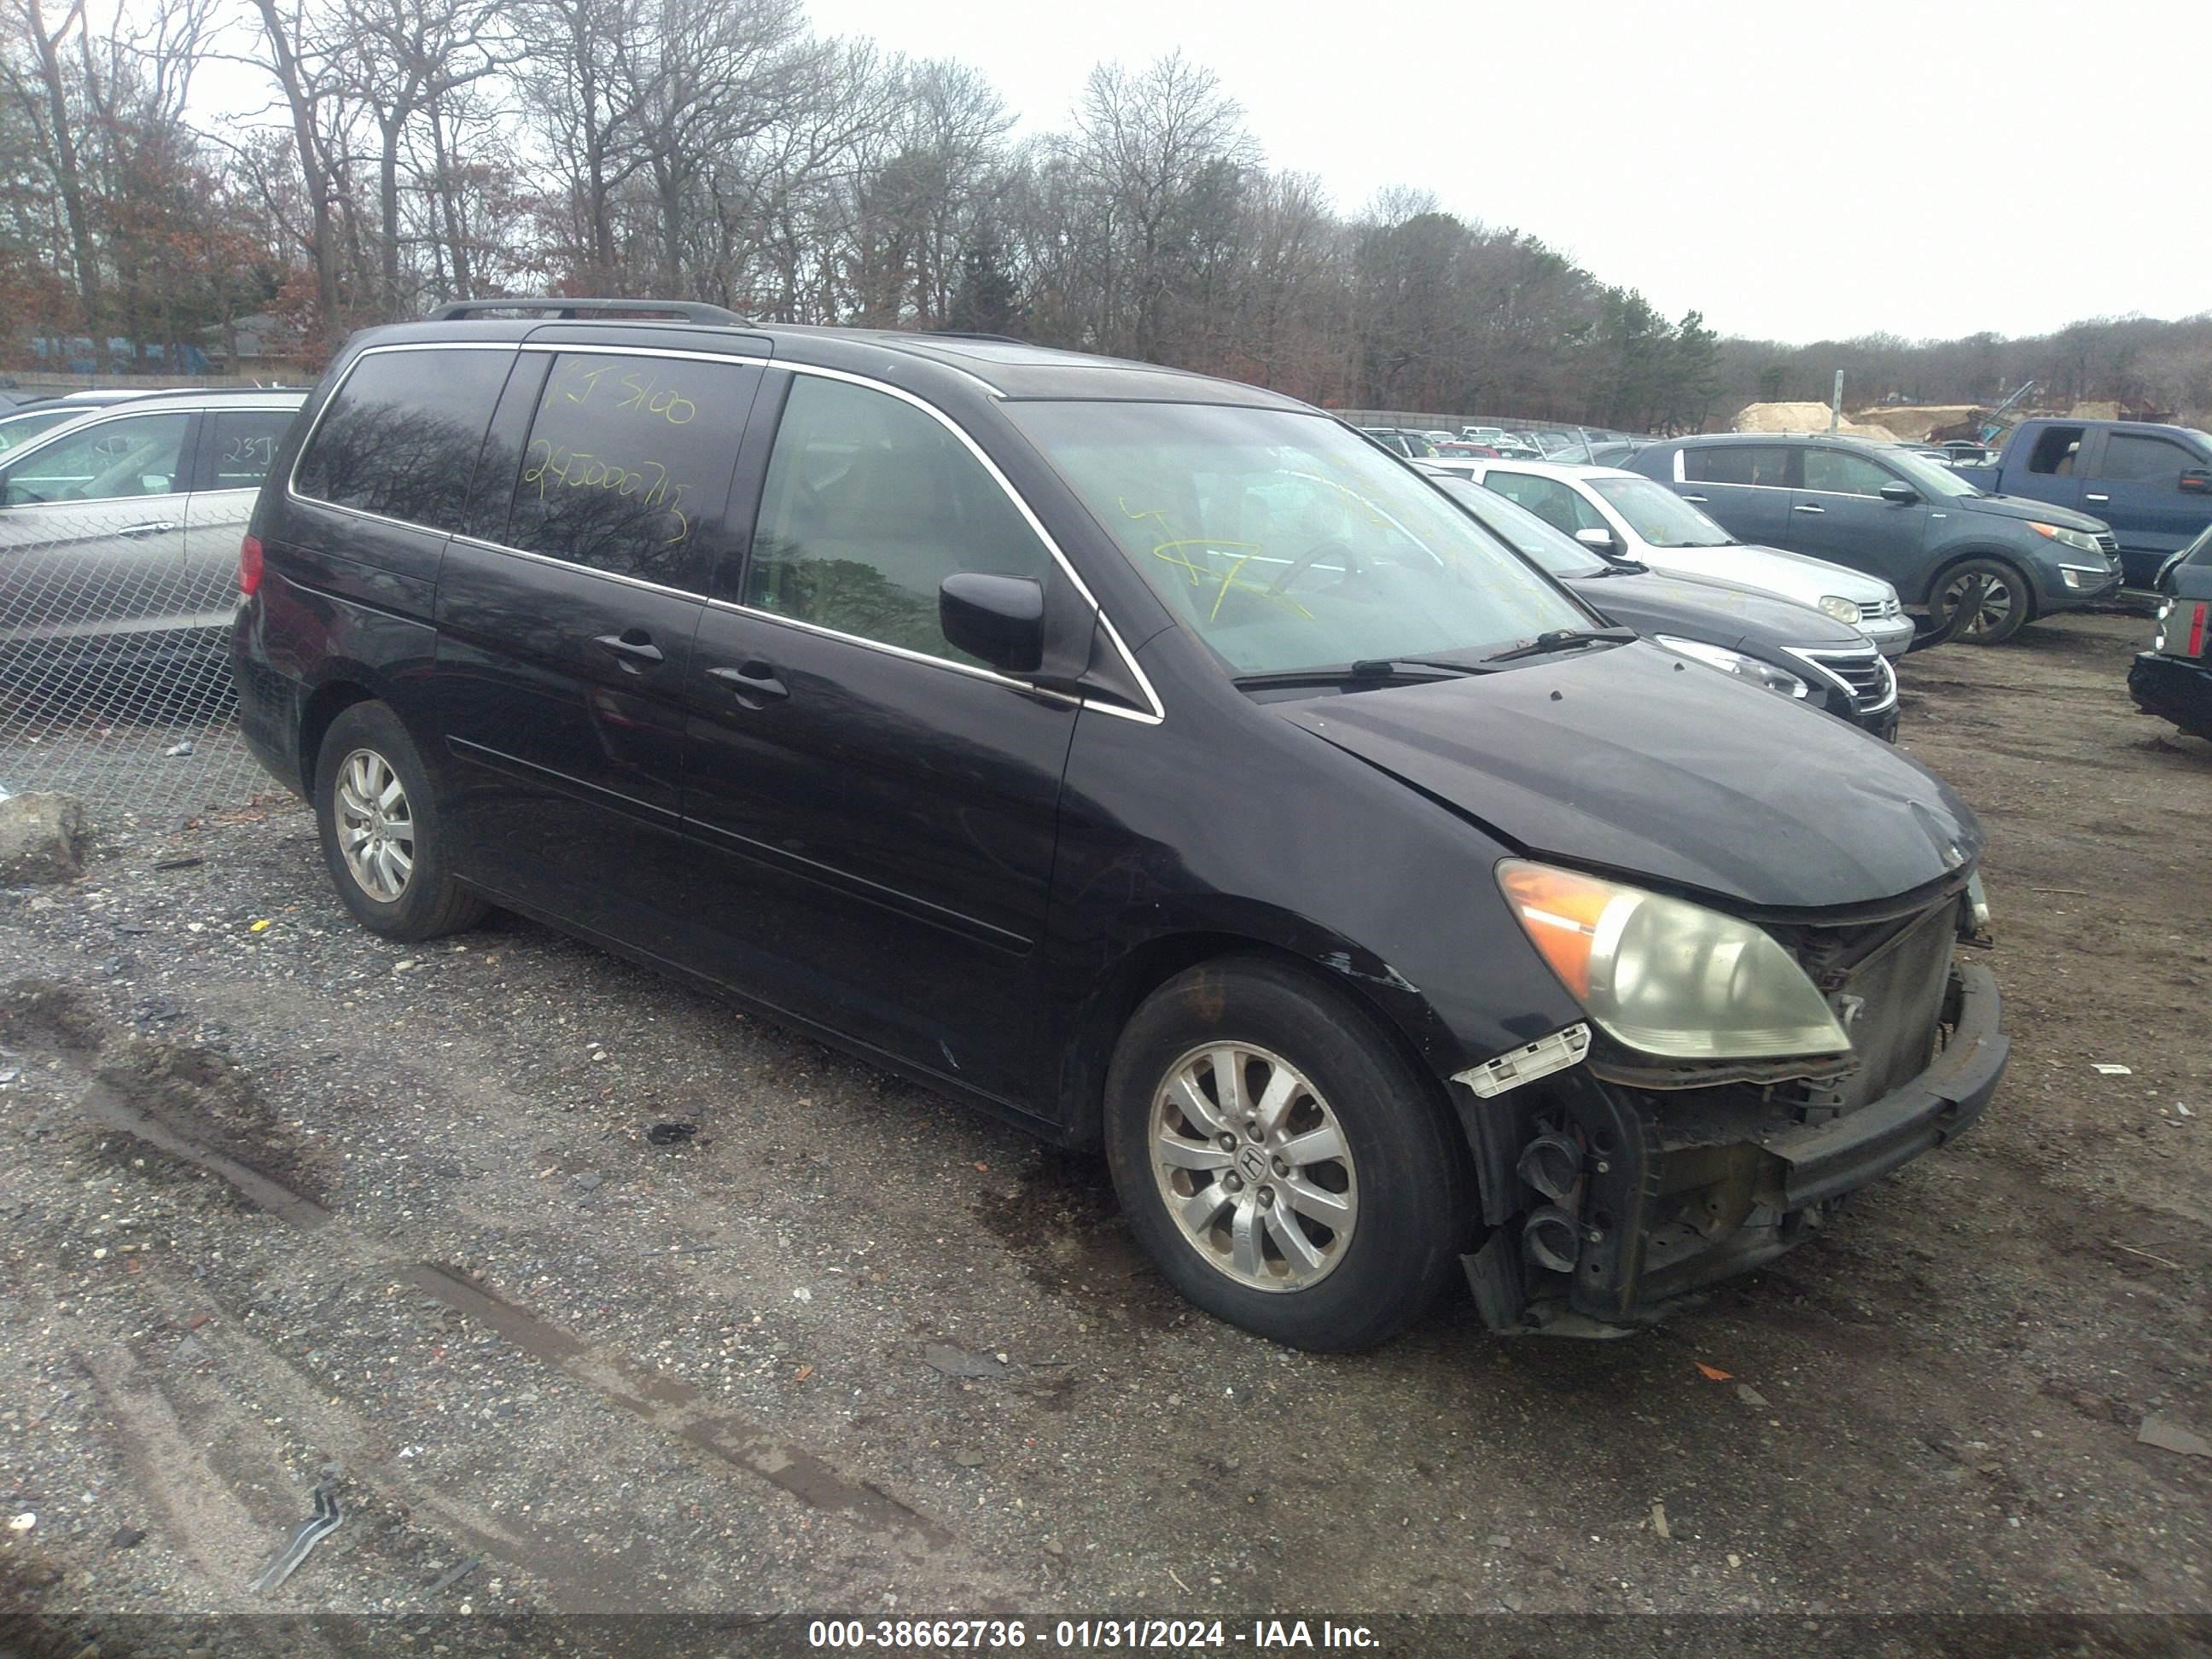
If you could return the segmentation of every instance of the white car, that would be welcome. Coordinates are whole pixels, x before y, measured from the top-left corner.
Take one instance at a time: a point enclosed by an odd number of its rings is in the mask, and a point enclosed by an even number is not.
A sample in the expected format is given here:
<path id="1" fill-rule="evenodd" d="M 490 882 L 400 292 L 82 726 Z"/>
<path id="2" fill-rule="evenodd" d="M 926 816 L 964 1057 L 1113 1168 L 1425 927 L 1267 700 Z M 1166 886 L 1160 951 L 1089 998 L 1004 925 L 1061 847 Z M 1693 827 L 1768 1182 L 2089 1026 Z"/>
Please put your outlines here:
<path id="1" fill-rule="evenodd" d="M 1651 479 L 1619 469 L 1512 459 L 1454 461 L 1453 469 L 1534 513 L 1588 545 L 1670 574 L 1720 578 L 1795 600 L 1857 628 L 1886 657 L 1899 658 L 1909 648 L 1917 632 L 1893 586 L 1883 580 L 1820 559 L 1741 542 L 1692 504 Z"/>

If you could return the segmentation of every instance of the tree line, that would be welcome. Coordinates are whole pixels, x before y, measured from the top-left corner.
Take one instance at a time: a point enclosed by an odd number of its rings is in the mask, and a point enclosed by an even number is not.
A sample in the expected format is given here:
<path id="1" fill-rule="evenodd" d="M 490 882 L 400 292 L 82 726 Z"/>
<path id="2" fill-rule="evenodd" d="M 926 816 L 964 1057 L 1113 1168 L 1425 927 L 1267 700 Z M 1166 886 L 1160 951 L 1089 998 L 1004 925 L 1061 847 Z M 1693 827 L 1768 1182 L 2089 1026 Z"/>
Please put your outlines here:
<path id="1" fill-rule="evenodd" d="M 1272 167 L 1218 76 L 1181 56 L 1094 68 L 1059 131 L 1016 138 L 1016 114 L 980 73 L 952 59 L 908 58 L 811 29 L 801 0 L 0 0 L 0 347 L 20 366 L 45 342 L 91 341 L 103 368 L 175 366 L 185 345 L 224 356 L 239 318 L 275 313 L 311 368 L 353 327 L 410 317 L 447 300 L 535 292 L 706 300 L 761 319 L 989 332 L 1224 374 L 1333 405 L 1494 412 L 1626 428 L 1693 428 L 1723 417 L 1773 380 L 1811 381 L 1822 351 L 1720 339 L 1695 310 L 1674 319 L 1528 234 L 1449 215 L 1419 191 L 1386 191 L 1358 211 L 1340 210 L 1313 176 Z M 194 91 L 215 70 L 266 90 L 259 113 L 216 121 Z M 2080 356 L 2081 385 L 2142 370 L 2158 349 L 2124 360 L 2100 344 Z M 2008 370 L 2014 342 L 1979 355 L 1960 342 L 1958 373 Z M 1917 349 L 1897 343 L 1859 355 L 1899 367 Z"/>

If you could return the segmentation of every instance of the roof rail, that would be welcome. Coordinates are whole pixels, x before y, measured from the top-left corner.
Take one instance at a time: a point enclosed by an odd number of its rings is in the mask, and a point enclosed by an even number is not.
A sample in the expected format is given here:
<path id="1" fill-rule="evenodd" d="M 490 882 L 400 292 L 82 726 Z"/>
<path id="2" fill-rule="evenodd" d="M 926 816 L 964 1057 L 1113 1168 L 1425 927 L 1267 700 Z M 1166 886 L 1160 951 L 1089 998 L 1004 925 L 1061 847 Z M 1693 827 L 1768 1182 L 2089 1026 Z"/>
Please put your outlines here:
<path id="1" fill-rule="evenodd" d="M 980 342 L 1029 344 L 1035 343 L 1000 333 L 951 329 L 934 329 L 921 331 L 923 337 L 956 339 Z"/>
<path id="2" fill-rule="evenodd" d="M 501 311 L 546 311 L 562 319 L 614 315 L 672 317 L 693 322 L 729 325 L 749 325 L 750 320 L 728 309 L 704 302 L 656 300 L 542 297 L 489 298 L 451 302 L 432 309 L 424 320 L 446 322 Z"/>

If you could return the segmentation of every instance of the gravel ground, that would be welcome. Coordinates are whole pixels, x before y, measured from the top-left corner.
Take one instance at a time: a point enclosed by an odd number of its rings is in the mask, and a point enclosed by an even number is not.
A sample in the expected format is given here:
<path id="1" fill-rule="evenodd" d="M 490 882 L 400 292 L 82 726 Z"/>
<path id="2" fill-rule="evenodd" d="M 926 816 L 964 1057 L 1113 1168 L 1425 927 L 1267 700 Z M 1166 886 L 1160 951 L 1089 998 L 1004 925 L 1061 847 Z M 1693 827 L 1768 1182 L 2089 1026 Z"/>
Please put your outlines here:
<path id="1" fill-rule="evenodd" d="M 1863 1195 L 1830 1233 L 1666 1327 L 1615 1344 L 1492 1339 L 1461 1297 L 1380 1354 L 1320 1358 L 1279 1350 L 1192 1313 L 1150 1274 L 1115 1214 L 1102 1170 L 592 950 L 512 918 L 428 948 L 391 945 L 351 927 L 330 890 L 306 811 L 276 796 L 179 828 L 112 832 L 82 881 L 0 902 L 0 1610 L 38 1611 L 112 1654 L 195 1627 L 131 1616 L 276 1612 L 388 1615 L 402 1642 L 504 1615 L 605 1611 L 961 1613 L 1767 1613 L 1790 1622 L 1873 1614 L 2165 1614 L 2072 1638 L 2136 1651 L 2203 1650 L 2212 1604 L 2212 1459 L 2140 1442 L 2145 1419 L 2212 1437 L 2206 1366 L 2212 1058 L 2202 1017 L 2212 963 L 2212 748 L 2134 715 L 2123 686 L 2142 618 L 2095 615 L 2039 626 L 1997 652 L 1948 647 L 1905 665 L 1904 741 L 1983 811 L 2014 1066 L 1993 1109 L 1971 1136 Z M 273 1596 L 248 1592 L 334 1463 L 346 1519 Z M 1620 1634 L 1549 1628 L 1544 1651 L 1622 1651 Z"/>

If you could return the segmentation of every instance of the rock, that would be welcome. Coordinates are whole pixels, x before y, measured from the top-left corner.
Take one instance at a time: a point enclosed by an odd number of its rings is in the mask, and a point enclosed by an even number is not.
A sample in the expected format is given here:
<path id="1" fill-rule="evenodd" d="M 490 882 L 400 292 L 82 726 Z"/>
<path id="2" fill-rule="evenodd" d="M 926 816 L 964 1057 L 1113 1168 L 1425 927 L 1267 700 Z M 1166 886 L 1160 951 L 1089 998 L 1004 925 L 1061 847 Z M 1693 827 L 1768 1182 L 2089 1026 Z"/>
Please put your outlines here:
<path id="1" fill-rule="evenodd" d="M 961 1467 L 969 1468 L 978 1468 L 984 1461 L 982 1453 L 969 1449 L 962 1449 L 954 1453 L 953 1461 Z"/>
<path id="2" fill-rule="evenodd" d="M 82 805 L 73 796 L 40 792 L 0 799 L 0 885 L 43 884 L 71 880 L 82 873 L 83 854 L 91 837 L 91 830 Z"/>
<path id="3" fill-rule="evenodd" d="M 143 1529 L 125 1526 L 118 1528 L 110 1539 L 107 1547 L 112 1551 L 122 1551 L 136 1547 L 148 1535 Z"/>
<path id="4" fill-rule="evenodd" d="M 1064 1546 L 1059 1540 L 1048 1539 L 1042 1547 L 1045 1553 L 1054 1557 L 1064 1556 L 1066 1553 Z"/>
<path id="5" fill-rule="evenodd" d="M 969 1353 L 950 1345 L 932 1343 L 924 1346 L 923 1358 L 927 1364 L 947 1376 L 970 1379 L 993 1377 L 1001 1375 L 999 1367 L 983 1357 Z"/>
<path id="6" fill-rule="evenodd" d="M 599 1174 L 587 1172 L 576 1176 L 576 1184 L 586 1192 L 594 1191 L 603 1185 L 605 1177 Z"/>
<path id="7" fill-rule="evenodd" d="M 1738 1383 L 1736 1390 L 1739 1398 L 1747 1405 L 1759 1407 L 1765 1407 L 1771 1402 L 1756 1389 L 1746 1383 Z"/>
<path id="8" fill-rule="evenodd" d="M 2212 1458 L 2212 1442 L 2181 1425 L 2155 1416 L 2147 1416 L 2141 1424 L 2136 1439 L 2139 1443 L 2185 1455 Z"/>

